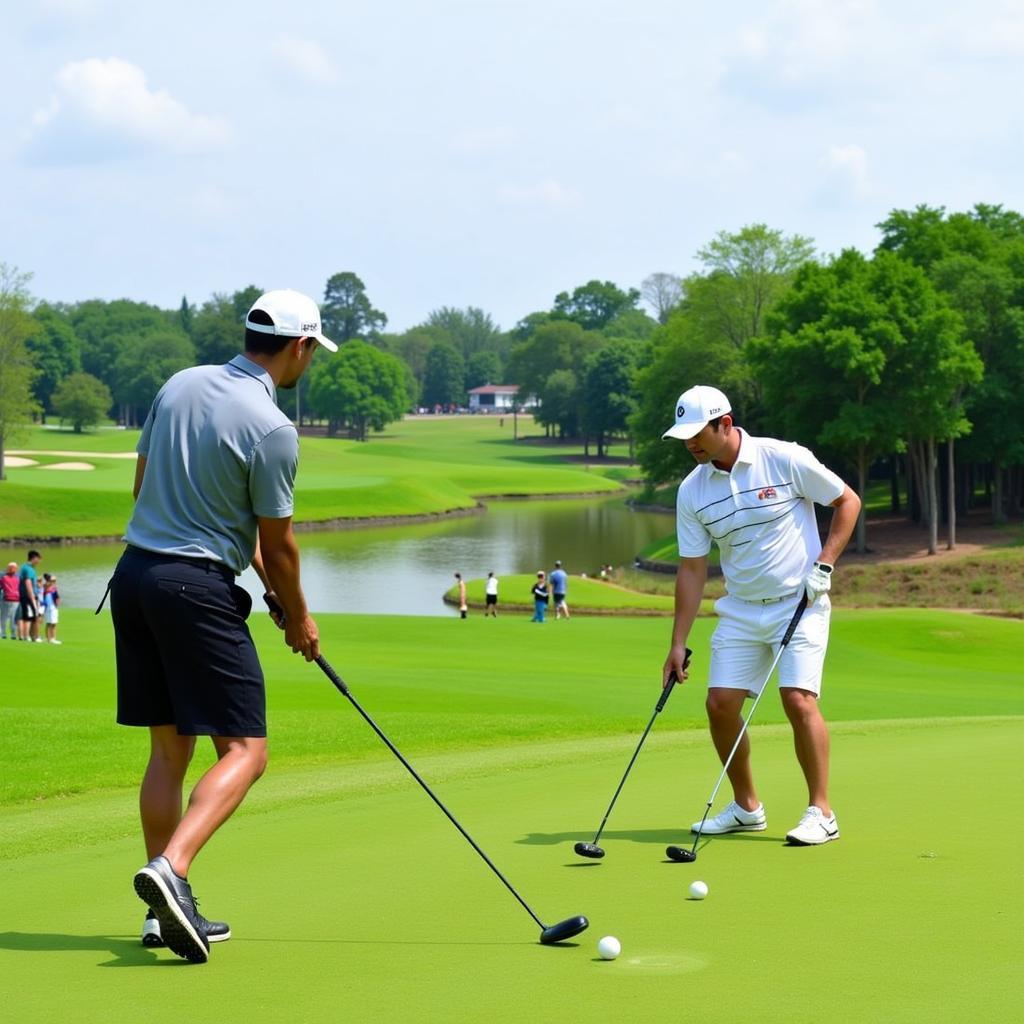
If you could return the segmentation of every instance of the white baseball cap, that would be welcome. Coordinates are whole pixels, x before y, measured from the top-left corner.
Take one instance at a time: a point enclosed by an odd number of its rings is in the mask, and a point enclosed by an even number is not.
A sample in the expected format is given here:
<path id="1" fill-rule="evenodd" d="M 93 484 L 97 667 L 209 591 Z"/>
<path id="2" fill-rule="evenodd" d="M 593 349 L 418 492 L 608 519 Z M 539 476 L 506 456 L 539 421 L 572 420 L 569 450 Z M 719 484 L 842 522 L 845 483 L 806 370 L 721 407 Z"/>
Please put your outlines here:
<path id="1" fill-rule="evenodd" d="M 333 353 L 338 350 L 337 344 L 321 334 L 321 320 L 319 308 L 312 298 L 291 289 L 280 289 L 267 292 L 259 297 L 250 309 L 245 322 L 246 328 L 257 332 L 289 337 L 312 337 L 321 345 Z M 270 317 L 272 325 L 251 322 L 251 314 L 259 309 Z"/>
<path id="2" fill-rule="evenodd" d="M 697 385 L 682 393 L 676 403 L 674 425 L 663 434 L 661 438 L 689 439 L 701 431 L 709 421 L 732 411 L 726 395 L 716 388 L 704 385 Z"/>

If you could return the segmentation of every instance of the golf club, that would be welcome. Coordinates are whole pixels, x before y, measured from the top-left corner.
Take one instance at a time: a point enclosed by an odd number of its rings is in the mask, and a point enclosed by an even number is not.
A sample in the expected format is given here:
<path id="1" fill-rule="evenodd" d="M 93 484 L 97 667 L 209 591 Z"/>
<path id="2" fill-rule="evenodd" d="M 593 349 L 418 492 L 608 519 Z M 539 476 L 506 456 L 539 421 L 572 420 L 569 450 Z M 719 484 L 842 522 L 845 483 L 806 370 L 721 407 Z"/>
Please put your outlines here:
<path id="1" fill-rule="evenodd" d="M 620 793 L 658 714 L 663 710 L 674 687 L 679 679 L 673 670 L 658 700 L 654 711 L 630 760 L 592 842 L 577 842 L 573 848 L 577 855 L 592 859 L 602 859 L 606 851 L 597 844 Z M 687 648 L 685 652 L 684 669 L 688 666 L 692 651 Z"/>
<path id="2" fill-rule="evenodd" d="M 797 627 L 808 602 L 807 596 L 804 592 L 782 638 L 781 643 L 761 688 L 754 700 L 749 712 L 743 722 L 741 728 L 710 796 L 691 849 L 675 845 L 671 845 L 666 848 L 666 856 L 673 861 L 691 863 L 697 860 L 697 845 L 702 834 L 703 826 L 735 754 L 783 652 L 791 639 Z"/>
<path id="3" fill-rule="evenodd" d="M 316 663 L 342 695 L 346 697 L 379 737 L 492 870 L 541 929 L 540 943 L 547 944 L 559 943 L 579 934 L 590 925 L 586 916 L 575 916 L 549 926 L 545 925 L 468 833 L 352 695 L 347 686 L 322 655 L 316 659 Z"/>

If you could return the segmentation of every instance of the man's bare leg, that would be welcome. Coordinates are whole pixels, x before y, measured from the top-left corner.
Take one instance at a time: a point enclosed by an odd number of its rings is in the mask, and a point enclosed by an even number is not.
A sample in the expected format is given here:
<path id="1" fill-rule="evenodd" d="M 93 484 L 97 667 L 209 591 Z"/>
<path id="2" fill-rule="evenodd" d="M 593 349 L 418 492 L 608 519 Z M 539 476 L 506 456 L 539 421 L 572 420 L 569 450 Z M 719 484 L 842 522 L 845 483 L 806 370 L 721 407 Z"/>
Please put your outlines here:
<path id="1" fill-rule="evenodd" d="M 827 818 L 831 814 L 831 808 L 827 797 L 830 740 L 828 730 L 815 695 L 809 691 L 789 687 L 781 689 L 782 703 L 793 729 L 795 751 L 808 786 L 809 805 L 817 806 Z"/>
<path id="2" fill-rule="evenodd" d="M 706 704 L 711 735 L 720 759 L 724 765 L 742 726 L 742 709 L 748 691 L 735 689 L 714 687 L 709 689 Z M 733 789 L 734 800 L 739 806 L 751 811 L 761 806 L 754 787 L 750 759 L 750 743 L 748 734 L 745 732 L 729 767 L 727 774 Z"/>

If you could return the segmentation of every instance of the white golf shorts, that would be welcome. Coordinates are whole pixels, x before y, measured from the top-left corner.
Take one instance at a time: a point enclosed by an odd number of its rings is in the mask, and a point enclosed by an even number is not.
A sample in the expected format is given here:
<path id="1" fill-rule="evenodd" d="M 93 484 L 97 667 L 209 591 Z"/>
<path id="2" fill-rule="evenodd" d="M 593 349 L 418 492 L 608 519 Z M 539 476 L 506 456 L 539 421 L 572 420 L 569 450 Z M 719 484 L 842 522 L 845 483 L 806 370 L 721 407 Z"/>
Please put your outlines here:
<path id="1" fill-rule="evenodd" d="M 800 596 L 800 594 L 767 604 L 746 601 L 727 595 L 714 603 L 719 620 L 712 637 L 708 687 L 713 688 L 744 689 L 753 697 L 760 692 Z M 779 660 L 777 675 L 779 687 L 798 688 L 820 695 L 824 662 L 828 641 L 831 606 L 827 595 L 823 595 L 806 608 L 794 634 Z"/>

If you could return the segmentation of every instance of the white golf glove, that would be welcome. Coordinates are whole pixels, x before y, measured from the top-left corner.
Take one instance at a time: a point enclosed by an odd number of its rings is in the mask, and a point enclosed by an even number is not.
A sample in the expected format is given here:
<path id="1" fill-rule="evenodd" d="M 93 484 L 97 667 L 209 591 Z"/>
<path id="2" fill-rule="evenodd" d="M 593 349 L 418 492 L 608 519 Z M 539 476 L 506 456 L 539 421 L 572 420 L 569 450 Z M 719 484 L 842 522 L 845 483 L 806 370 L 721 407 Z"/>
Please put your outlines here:
<path id="1" fill-rule="evenodd" d="M 804 585 L 809 605 L 814 603 L 819 596 L 828 592 L 831 586 L 831 576 L 834 567 L 827 563 L 815 562 L 811 571 L 807 577 Z"/>

